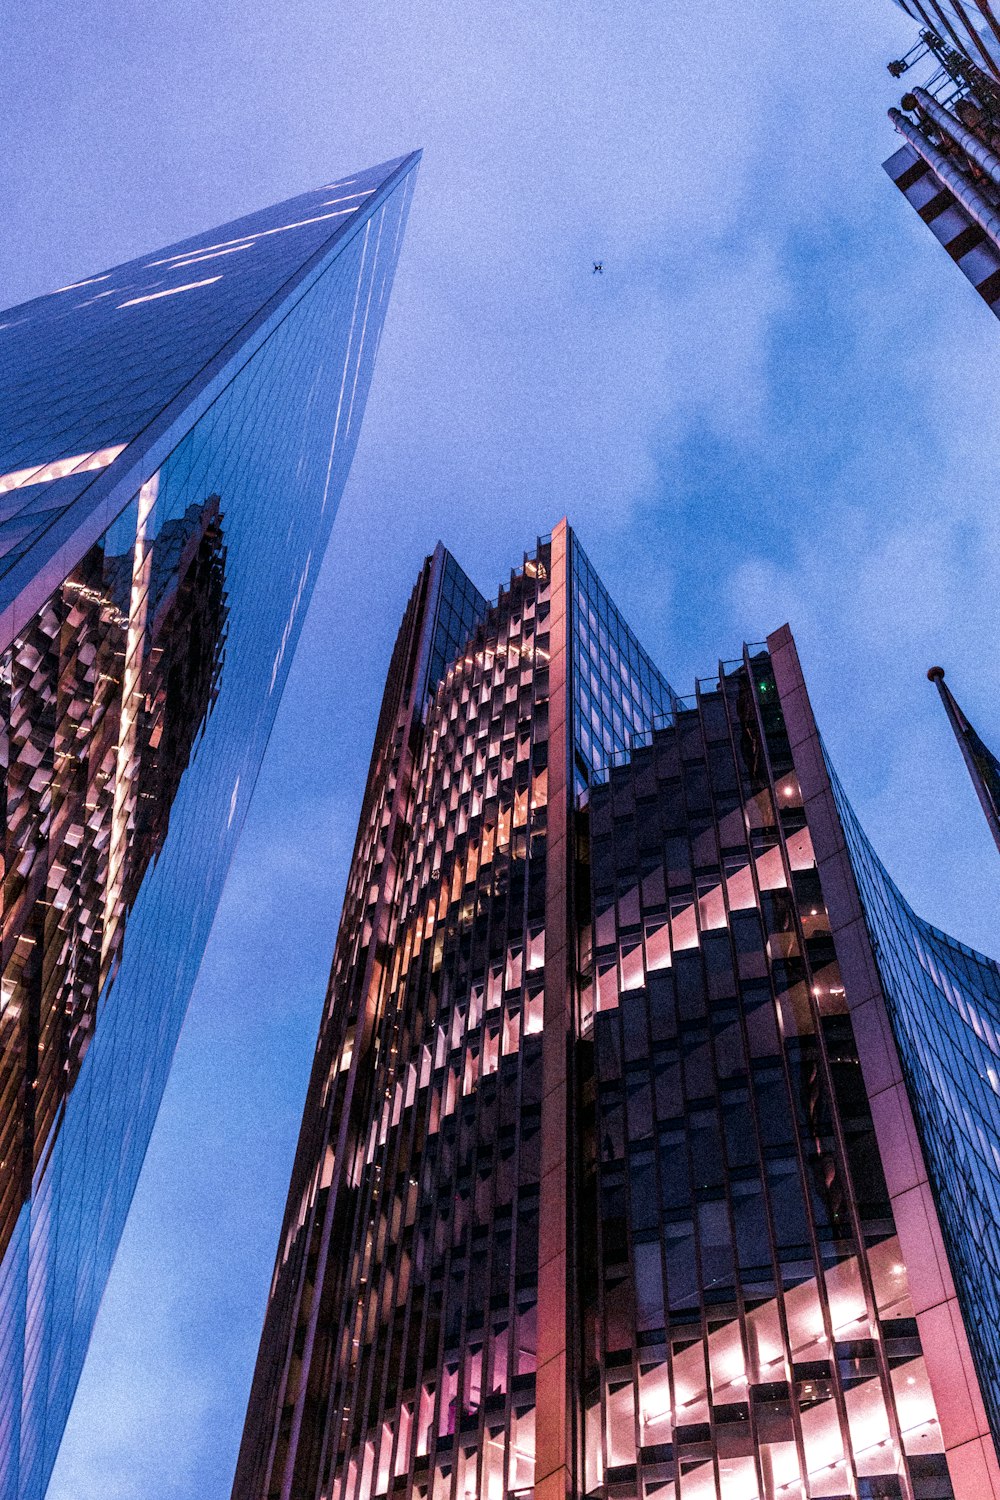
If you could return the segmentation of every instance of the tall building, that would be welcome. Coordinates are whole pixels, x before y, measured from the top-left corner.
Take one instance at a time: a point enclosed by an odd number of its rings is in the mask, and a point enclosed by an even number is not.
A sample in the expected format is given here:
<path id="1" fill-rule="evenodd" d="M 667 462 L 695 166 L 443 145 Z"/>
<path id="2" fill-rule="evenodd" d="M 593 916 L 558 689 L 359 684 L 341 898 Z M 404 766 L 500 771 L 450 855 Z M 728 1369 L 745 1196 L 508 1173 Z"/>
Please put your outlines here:
<path id="1" fill-rule="evenodd" d="M 870 850 L 827 763 L 787 626 L 678 697 L 630 631 L 564 521 L 488 607 L 442 547 L 425 564 L 402 622 L 386 686 L 236 1474 L 233 1500 L 566 1500 L 764 1500 L 982 1500 L 1000 1495 L 994 1433 L 1000 1432 L 1000 1083 L 1000 969 L 916 919 Z"/>
<path id="2" fill-rule="evenodd" d="M 993 312 L 1000 317 L 1000 76 L 929 30 L 907 57 L 890 65 L 890 71 L 900 77 L 917 63 L 930 75 L 903 95 L 900 108 L 890 108 L 889 116 L 905 143 L 884 163 L 884 169 Z"/>
<path id="3" fill-rule="evenodd" d="M 0 1498 L 34 1500 L 44 1492 L 163 1090 L 177 1036 L 356 444 L 417 163 L 415 154 L 306 194 L 0 313 L 0 713 L 3 729 L 2 953 L 0 957 Z"/>

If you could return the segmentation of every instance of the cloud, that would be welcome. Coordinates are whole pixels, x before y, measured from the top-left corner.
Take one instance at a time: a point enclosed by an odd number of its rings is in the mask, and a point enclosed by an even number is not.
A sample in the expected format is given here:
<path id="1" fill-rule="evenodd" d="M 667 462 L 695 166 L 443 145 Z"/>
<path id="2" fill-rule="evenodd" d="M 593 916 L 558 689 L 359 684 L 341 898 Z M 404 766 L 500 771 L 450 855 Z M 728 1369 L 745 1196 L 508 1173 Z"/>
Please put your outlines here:
<path id="1" fill-rule="evenodd" d="M 418 564 L 440 535 L 488 592 L 564 511 L 636 629 L 679 690 L 787 618 L 795 627 L 821 726 L 871 836 L 916 906 L 971 940 L 989 943 L 998 883 L 978 812 L 924 669 L 939 658 L 984 733 L 1000 742 L 995 705 L 998 582 L 996 323 L 878 166 L 895 144 L 883 111 L 899 91 L 882 68 L 913 36 L 895 5 L 763 3 L 513 3 L 499 8 L 425 0 L 340 4 L 178 0 L 137 20 L 127 0 L 98 0 L 75 20 L 28 8 L 13 25 L 7 68 L 22 107 L 20 164 L 6 164 L 20 213 L 0 257 L 13 297 L 27 296 L 417 144 L 426 149 L 359 453 L 188 1021 L 57 1471 L 50 1500 L 204 1500 L 227 1495 L 386 661 Z"/>

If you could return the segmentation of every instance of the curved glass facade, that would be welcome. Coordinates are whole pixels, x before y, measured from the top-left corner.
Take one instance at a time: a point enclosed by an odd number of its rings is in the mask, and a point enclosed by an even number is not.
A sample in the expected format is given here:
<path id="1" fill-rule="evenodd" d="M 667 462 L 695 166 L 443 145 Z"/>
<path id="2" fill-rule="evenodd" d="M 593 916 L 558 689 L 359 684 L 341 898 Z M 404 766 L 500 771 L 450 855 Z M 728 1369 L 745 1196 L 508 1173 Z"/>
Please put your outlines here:
<path id="1" fill-rule="evenodd" d="M 9 330 L 25 329 L 30 353 L 11 388 L 33 403 L 4 453 L 0 495 L 21 538 L 6 554 L 8 591 L 29 573 L 28 599 L 56 569 L 56 582 L 37 609 L 15 592 L 5 618 L 27 613 L 0 658 L 0 692 L 6 736 L 0 1088 L 0 1497 L 23 1500 L 43 1494 L 163 1091 L 176 1040 L 353 455 L 413 182 L 414 157 L 367 176 L 365 193 L 333 227 L 320 202 L 339 196 L 335 185 L 109 274 L 116 318 L 82 305 L 68 312 L 61 294 L 6 315 Z M 231 268 L 209 315 L 184 285 L 221 243 L 244 252 L 245 279 Z M 50 475 L 65 455 L 106 453 L 110 433 L 122 441 L 122 451 L 74 476 Z M 85 352 L 59 389 L 43 331 L 69 355 Z"/>
<path id="2" fill-rule="evenodd" d="M 835 777 L 831 777 L 911 1098 L 938 1205 L 949 1258 L 994 1432 L 1000 1432 L 1000 964 L 959 943 L 915 916 L 873 852 Z"/>

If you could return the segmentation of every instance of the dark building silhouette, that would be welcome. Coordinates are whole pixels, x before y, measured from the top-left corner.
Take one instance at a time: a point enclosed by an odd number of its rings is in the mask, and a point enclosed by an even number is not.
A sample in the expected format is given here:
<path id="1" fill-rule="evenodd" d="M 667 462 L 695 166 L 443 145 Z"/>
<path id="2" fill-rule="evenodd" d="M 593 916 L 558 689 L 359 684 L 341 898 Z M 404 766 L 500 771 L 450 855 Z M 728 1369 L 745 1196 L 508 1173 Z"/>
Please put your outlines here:
<path id="1" fill-rule="evenodd" d="M 0 950 L 0 1498 L 36 1500 L 44 1493 L 162 1093 L 178 1033 L 356 443 L 418 158 L 413 155 L 298 197 L 0 314 L 0 720 L 3 736 Z"/>
<path id="2" fill-rule="evenodd" d="M 667 1500 L 1000 1497 L 1000 1473 L 990 1427 L 1000 1404 L 997 1075 L 1000 1052 L 1000 971 L 914 917 L 870 850 L 825 759 L 790 632 L 784 627 L 678 697 L 626 625 L 564 521 L 488 606 L 442 547 L 426 562 L 406 611 L 389 670 L 235 1480 L 234 1500 L 492 1500 L 659 1496 Z"/>

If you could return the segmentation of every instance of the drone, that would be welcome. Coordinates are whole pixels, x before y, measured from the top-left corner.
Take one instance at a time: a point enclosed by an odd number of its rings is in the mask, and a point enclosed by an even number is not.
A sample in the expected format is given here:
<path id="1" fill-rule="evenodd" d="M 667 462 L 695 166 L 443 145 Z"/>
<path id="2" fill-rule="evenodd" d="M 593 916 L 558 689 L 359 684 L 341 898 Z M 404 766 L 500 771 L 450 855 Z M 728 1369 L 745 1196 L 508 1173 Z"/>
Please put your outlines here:
<path id="1" fill-rule="evenodd" d="M 603 274 L 603 261 L 593 262 L 593 274 Z"/>

